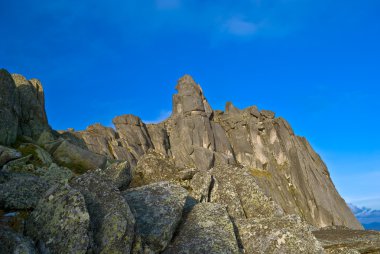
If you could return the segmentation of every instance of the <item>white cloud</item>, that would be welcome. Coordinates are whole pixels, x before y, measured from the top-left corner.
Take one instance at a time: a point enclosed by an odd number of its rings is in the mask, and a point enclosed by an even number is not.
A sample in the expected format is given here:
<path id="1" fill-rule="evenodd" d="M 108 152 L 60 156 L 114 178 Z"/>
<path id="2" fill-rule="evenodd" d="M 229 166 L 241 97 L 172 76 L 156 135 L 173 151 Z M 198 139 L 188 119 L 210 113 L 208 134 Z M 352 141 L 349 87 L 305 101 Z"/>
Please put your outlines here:
<path id="1" fill-rule="evenodd" d="M 146 124 L 154 124 L 159 123 L 167 119 L 172 113 L 172 111 L 166 111 L 162 110 L 157 118 L 152 120 L 144 120 L 142 121 Z"/>

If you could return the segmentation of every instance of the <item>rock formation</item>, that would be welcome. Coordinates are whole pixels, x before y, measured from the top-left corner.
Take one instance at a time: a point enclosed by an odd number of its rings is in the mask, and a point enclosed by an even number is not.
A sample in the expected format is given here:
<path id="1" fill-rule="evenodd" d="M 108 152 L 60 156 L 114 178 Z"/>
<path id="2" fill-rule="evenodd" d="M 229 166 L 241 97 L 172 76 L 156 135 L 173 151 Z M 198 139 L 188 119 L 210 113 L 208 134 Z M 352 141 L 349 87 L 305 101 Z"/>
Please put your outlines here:
<path id="1" fill-rule="evenodd" d="M 199 85 L 188 75 L 181 78 L 176 87 L 178 93 L 173 96 L 173 113 L 169 118 L 159 124 L 144 124 L 140 118 L 132 115 L 124 115 L 114 118 L 115 129 L 96 124 L 82 131 L 54 131 L 49 127 L 45 111 L 43 88 L 38 80 L 26 80 L 22 75 L 12 75 L 4 70 L 0 71 L 0 253 L 131 253 L 135 254 L 182 253 L 325 253 L 369 253 L 380 249 L 378 233 L 364 231 L 334 187 L 325 164 L 305 138 L 296 136 L 288 123 L 268 110 L 260 110 L 255 106 L 240 110 L 228 101 L 224 111 L 212 109 Z M 340 233 L 340 237 L 334 237 L 334 232 Z"/>
<path id="2" fill-rule="evenodd" d="M 354 228 L 362 228 L 336 190 L 325 165 L 319 156 L 312 148 L 305 138 L 296 136 L 288 123 L 282 117 L 276 118 L 273 112 L 266 110 L 259 111 L 255 105 L 239 111 L 230 101 L 226 105 L 225 111 L 213 111 L 207 101 L 200 86 L 196 84 L 190 76 L 186 75 L 179 80 L 176 87 L 178 94 L 173 95 L 173 113 L 171 117 L 162 123 L 145 125 L 139 118 L 129 115 L 117 117 L 113 121 L 116 127 L 116 131 L 99 125 L 91 126 L 86 130 L 74 134 L 85 142 L 89 150 L 115 159 L 128 160 L 133 168 L 137 162 L 149 149 L 153 149 L 172 158 L 178 168 L 195 168 L 199 170 L 208 170 L 219 165 L 237 165 L 246 169 L 254 180 L 266 194 L 279 204 L 286 213 L 298 215 L 313 225 L 319 227 L 334 225 L 343 225 Z"/>

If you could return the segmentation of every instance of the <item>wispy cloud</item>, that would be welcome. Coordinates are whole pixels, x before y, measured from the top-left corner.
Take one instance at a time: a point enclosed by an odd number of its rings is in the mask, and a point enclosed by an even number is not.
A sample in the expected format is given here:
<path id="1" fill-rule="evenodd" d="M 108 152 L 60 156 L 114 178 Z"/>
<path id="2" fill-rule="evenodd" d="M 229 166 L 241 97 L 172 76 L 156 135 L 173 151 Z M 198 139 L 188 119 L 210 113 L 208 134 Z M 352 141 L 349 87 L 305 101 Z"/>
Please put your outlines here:
<path id="1" fill-rule="evenodd" d="M 151 120 L 144 120 L 142 121 L 146 124 L 154 124 L 159 123 L 167 119 L 172 113 L 172 111 L 168 111 L 162 110 L 159 115 L 155 119 Z"/>
<path id="2" fill-rule="evenodd" d="M 234 17 L 229 19 L 228 19 L 225 23 L 223 27 L 226 32 L 232 35 L 241 36 L 251 36 L 255 34 L 258 30 L 260 25 L 240 18 L 238 17 Z"/>

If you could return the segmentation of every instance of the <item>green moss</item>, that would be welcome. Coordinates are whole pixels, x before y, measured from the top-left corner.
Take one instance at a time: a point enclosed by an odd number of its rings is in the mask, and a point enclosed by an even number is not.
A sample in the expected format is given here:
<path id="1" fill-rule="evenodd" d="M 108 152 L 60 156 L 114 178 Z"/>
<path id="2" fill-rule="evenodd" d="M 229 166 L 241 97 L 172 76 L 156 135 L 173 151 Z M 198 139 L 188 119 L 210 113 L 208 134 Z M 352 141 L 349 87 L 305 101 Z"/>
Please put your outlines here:
<path id="1" fill-rule="evenodd" d="M 85 173 L 87 171 L 88 171 L 85 166 L 82 165 L 78 163 L 79 164 L 75 163 L 60 163 L 60 167 L 61 166 L 65 167 L 69 169 L 77 175 L 79 175 Z"/>
<path id="2" fill-rule="evenodd" d="M 31 159 L 30 160 L 31 164 L 38 166 L 42 166 L 43 164 L 44 163 L 40 160 L 35 147 L 31 144 L 23 144 L 17 148 L 22 154 L 22 156 L 32 155 Z"/>

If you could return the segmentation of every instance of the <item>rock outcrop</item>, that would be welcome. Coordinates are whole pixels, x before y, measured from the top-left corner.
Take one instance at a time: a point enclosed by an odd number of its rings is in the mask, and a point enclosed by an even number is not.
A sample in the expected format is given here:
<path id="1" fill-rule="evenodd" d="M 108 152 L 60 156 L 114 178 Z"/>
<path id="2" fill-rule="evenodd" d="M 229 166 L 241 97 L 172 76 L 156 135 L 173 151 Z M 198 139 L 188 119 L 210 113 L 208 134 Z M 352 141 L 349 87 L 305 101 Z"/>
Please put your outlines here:
<path id="1" fill-rule="evenodd" d="M 48 183 L 44 180 L 38 177 L 32 175 L 20 173 L 4 173 L 0 172 L 0 209 L 30 209 L 35 207 L 40 199 L 42 197 L 49 187 Z"/>
<path id="2" fill-rule="evenodd" d="M 50 130 L 45 110 L 45 102 L 43 89 L 41 83 L 36 79 L 27 80 L 26 78 L 18 74 L 10 74 L 5 70 L 1 68 L 0 73 L 0 145 L 10 145 L 14 143 L 18 136 L 26 136 L 37 140 L 39 136 L 44 130 Z"/>
<path id="3" fill-rule="evenodd" d="M 109 180 L 94 172 L 89 172 L 72 180 L 70 185 L 81 193 L 84 197 L 90 217 L 90 227 L 94 240 L 92 248 L 95 253 L 129 253 L 132 247 L 132 243 L 134 238 L 134 230 L 135 220 L 127 202 L 124 199 L 114 185 Z"/>
<path id="4" fill-rule="evenodd" d="M 380 235 L 372 231 L 364 231 L 334 187 L 325 164 L 304 138 L 296 136 L 288 123 L 271 111 L 260 110 L 255 106 L 240 110 L 228 101 L 224 111 L 212 110 L 200 86 L 188 75 L 180 79 L 176 87 L 178 93 L 173 96 L 173 114 L 160 124 L 144 124 L 140 118 L 132 115 L 124 115 L 114 118 L 115 129 L 95 124 L 82 131 L 55 131 L 49 128 L 45 112 L 43 89 L 38 79 L 26 80 L 22 75 L 12 75 L 4 70 L 0 71 L 0 253 L 124 253 L 128 254 L 221 253 L 375 253 L 380 251 Z"/>
<path id="5" fill-rule="evenodd" d="M 114 119 L 116 130 L 96 125 L 84 131 L 76 133 L 86 144 L 91 151 L 100 153 L 112 159 L 127 160 L 138 175 L 148 178 L 153 176 L 162 180 L 167 180 L 177 171 L 193 168 L 199 171 L 207 171 L 214 167 L 230 165 L 241 167 L 247 171 L 252 179 L 265 194 L 271 198 L 288 214 L 296 214 L 313 225 L 319 227 L 334 225 L 344 225 L 352 228 L 361 229 L 362 227 L 340 196 L 331 180 L 328 170 L 319 156 L 312 148 L 306 139 L 295 135 L 289 124 L 282 117 L 276 118 L 274 112 L 266 110 L 259 111 L 255 105 L 242 110 L 236 108 L 230 101 L 226 105 L 225 111 L 212 110 L 200 87 L 191 77 L 186 75 L 178 81 L 176 88 L 178 93 L 173 96 L 173 112 L 171 117 L 159 124 L 153 124 L 145 125 L 139 118 L 128 115 L 121 116 Z M 155 170 L 142 172 L 138 161 L 151 149 L 171 159 L 177 168 L 167 167 L 167 171 Z M 147 179 L 147 183 L 155 181 Z"/>
<path id="6" fill-rule="evenodd" d="M 235 222 L 238 230 L 238 234 L 245 253 L 255 254 L 256 253 L 260 254 L 271 253 L 276 253 L 280 254 L 285 253 L 324 253 L 322 246 L 313 235 L 310 226 L 303 222 L 301 220 L 298 216 L 290 216 L 288 215 L 283 217 L 274 217 L 258 219 L 240 219 Z"/>
<path id="7" fill-rule="evenodd" d="M 205 253 L 216 254 L 236 254 L 240 253 L 237 241 L 234 232 L 234 227 L 224 206 L 212 203 L 202 203 L 195 206 L 185 219 L 184 223 L 180 226 L 178 234 L 174 239 L 173 243 L 162 253 L 167 254 L 201 254 Z"/>
<path id="8" fill-rule="evenodd" d="M 126 200 L 131 207 L 136 219 L 136 227 L 137 241 L 142 241 L 135 244 L 134 251 L 138 253 L 146 253 L 147 250 L 157 253 L 163 251 L 171 240 L 176 229 L 182 217 L 182 214 L 188 194 L 186 190 L 178 186 L 165 182 L 162 182 L 130 189 L 123 194 Z"/>
<path id="9" fill-rule="evenodd" d="M 86 253 L 90 243 L 90 238 L 88 234 L 90 221 L 84 197 L 80 192 L 67 185 L 63 186 L 56 186 L 48 191 L 45 195 L 39 202 L 36 208 L 31 214 L 27 222 L 26 231 L 30 237 L 39 242 L 39 248 L 41 253 Z"/>

